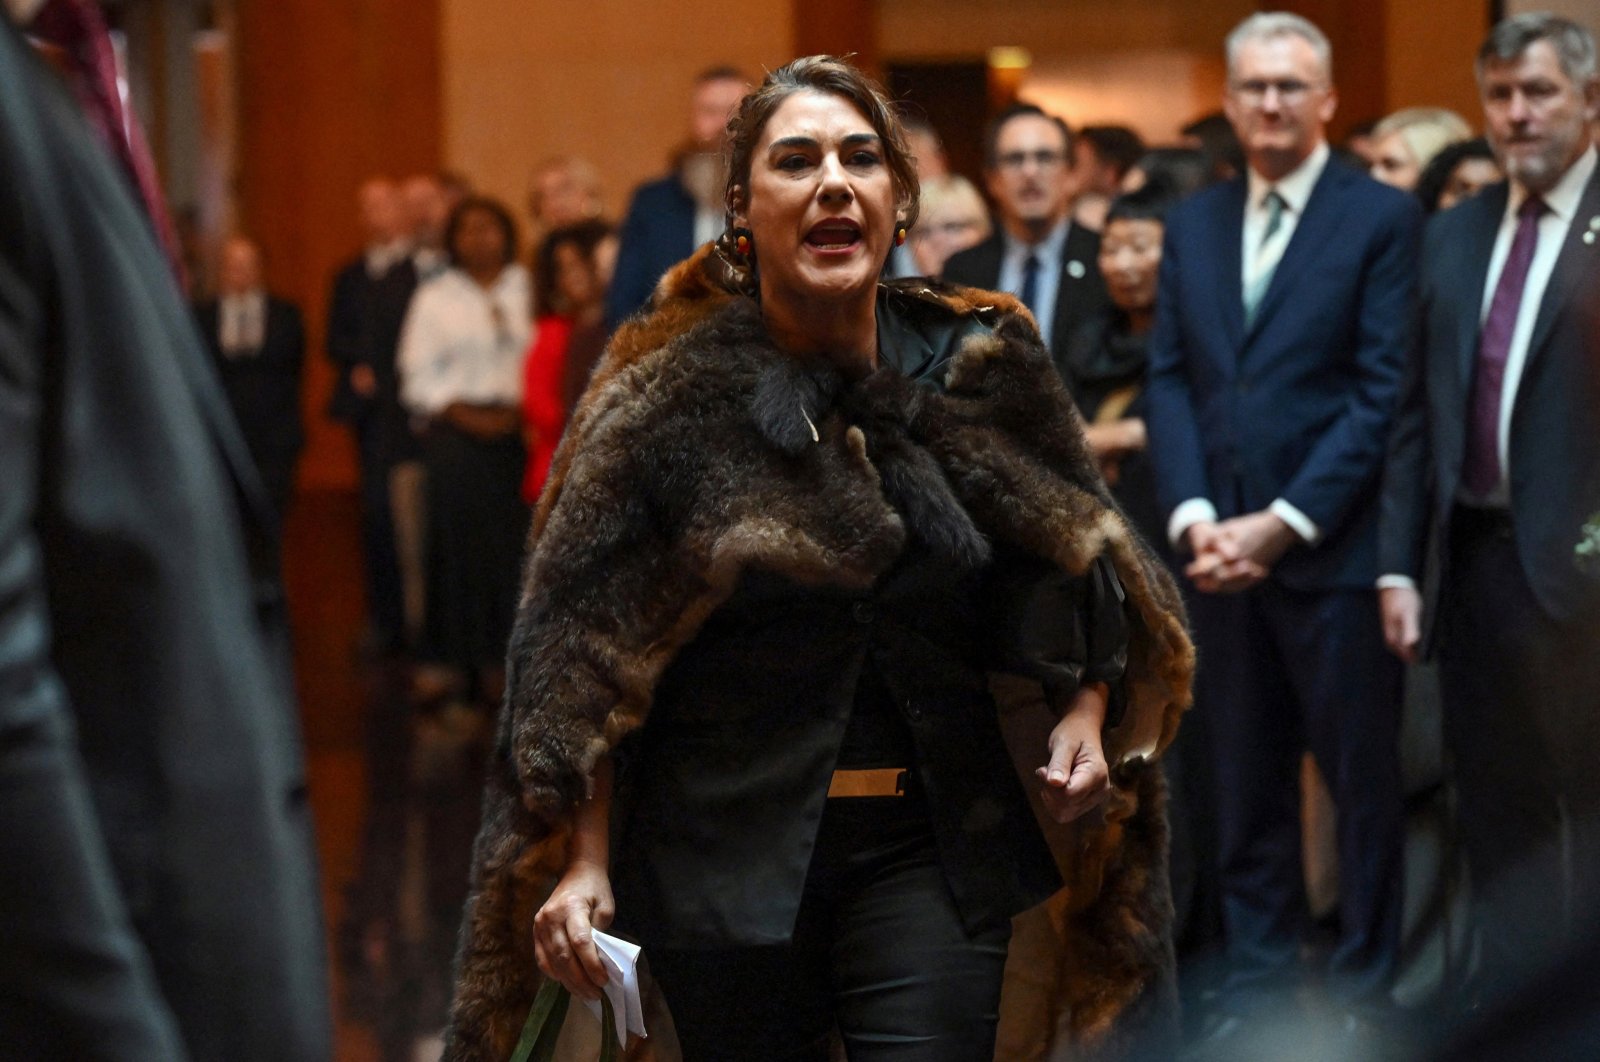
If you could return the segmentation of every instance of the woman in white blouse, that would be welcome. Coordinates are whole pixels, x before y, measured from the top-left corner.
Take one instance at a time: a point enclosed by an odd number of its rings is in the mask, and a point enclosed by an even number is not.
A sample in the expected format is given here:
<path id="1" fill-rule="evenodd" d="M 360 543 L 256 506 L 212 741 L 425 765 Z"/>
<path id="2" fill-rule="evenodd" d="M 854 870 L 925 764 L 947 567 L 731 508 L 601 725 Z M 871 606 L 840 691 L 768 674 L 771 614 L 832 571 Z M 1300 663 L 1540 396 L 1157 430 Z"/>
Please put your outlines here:
<path id="1" fill-rule="evenodd" d="M 428 491 L 428 593 L 422 651 L 424 658 L 443 667 L 459 689 L 494 703 L 503 684 L 503 661 L 516 600 L 519 561 L 529 514 L 518 493 L 525 461 L 520 419 L 523 355 L 530 340 L 530 290 L 527 270 L 517 263 L 517 231 L 510 213 L 494 200 L 473 197 L 460 202 L 451 217 L 445 238 L 451 268 L 418 289 L 407 315 L 398 356 L 402 400 L 420 426 Z"/>

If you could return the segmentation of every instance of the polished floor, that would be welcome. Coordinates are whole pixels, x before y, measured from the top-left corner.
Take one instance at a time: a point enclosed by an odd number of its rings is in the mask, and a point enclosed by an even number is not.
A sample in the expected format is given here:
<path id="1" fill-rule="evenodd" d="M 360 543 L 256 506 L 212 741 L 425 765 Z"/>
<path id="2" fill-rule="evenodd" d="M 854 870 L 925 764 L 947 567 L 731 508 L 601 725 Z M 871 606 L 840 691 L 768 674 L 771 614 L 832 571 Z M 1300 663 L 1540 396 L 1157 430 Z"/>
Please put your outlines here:
<path id="1" fill-rule="evenodd" d="M 338 926 L 343 888 L 355 874 L 365 805 L 366 780 L 363 747 L 364 694 L 358 652 L 363 609 L 360 569 L 357 501 L 354 494 L 319 492 L 298 495 L 285 527 L 284 571 L 294 630 L 298 694 L 307 750 L 311 796 L 316 823 L 328 927 Z M 369 1032 L 340 1014 L 340 990 L 335 984 L 336 1062 L 376 1062 L 379 1053 Z"/>

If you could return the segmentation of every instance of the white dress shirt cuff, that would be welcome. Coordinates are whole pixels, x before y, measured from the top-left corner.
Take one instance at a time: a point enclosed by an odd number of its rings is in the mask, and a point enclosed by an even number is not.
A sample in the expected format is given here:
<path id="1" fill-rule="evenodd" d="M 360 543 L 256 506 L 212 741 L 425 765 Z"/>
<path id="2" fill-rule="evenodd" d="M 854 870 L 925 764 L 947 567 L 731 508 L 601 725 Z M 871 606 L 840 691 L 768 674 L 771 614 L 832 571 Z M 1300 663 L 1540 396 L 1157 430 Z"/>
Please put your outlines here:
<path id="1" fill-rule="evenodd" d="M 1305 514 L 1282 498 L 1278 498 L 1269 505 L 1268 511 L 1277 516 L 1299 537 L 1308 545 L 1316 546 L 1322 538 L 1322 532 L 1316 523 L 1309 519 Z"/>
<path id="2" fill-rule="evenodd" d="M 1412 577 L 1400 574 L 1386 574 L 1379 577 L 1375 583 L 1378 590 L 1391 589 L 1402 589 L 1417 590 L 1417 584 Z"/>
<path id="3" fill-rule="evenodd" d="M 1193 498 L 1183 502 L 1176 507 L 1169 518 L 1168 529 L 1169 540 L 1173 547 L 1180 550 L 1184 548 L 1184 537 L 1189 528 L 1198 523 L 1207 522 L 1216 522 L 1218 518 L 1217 510 L 1210 500 L 1203 498 Z"/>

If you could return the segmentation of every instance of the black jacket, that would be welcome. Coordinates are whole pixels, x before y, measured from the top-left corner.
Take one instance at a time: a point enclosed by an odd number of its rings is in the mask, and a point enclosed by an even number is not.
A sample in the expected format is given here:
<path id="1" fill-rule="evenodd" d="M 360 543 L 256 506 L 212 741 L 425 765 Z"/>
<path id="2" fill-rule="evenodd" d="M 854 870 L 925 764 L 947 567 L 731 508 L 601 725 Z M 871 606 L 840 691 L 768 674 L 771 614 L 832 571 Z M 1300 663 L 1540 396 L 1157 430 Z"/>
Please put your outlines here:
<path id="1" fill-rule="evenodd" d="M 5 19 L 0 17 L 0 453 L 0 1055 L 26 1059 L 322 1062 L 330 1037 L 323 931 L 271 516 L 248 454 L 149 224 L 66 93 Z"/>
<path id="2" fill-rule="evenodd" d="M 1587 184 L 1538 310 L 1511 419 L 1509 451 L 1510 507 L 1523 574 L 1543 609 L 1558 622 L 1600 623 L 1600 577 L 1574 564 L 1584 522 L 1600 511 L 1600 246 L 1593 239 L 1600 214 L 1599 174 Z M 1416 335 L 1407 366 L 1405 394 L 1390 436 L 1379 529 L 1380 573 L 1410 575 L 1421 585 L 1428 536 L 1447 543 L 1452 511 L 1461 485 L 1474 364 L 1481 330 L 1482 300 L 1495 239 L 1507 204 L 1508 186 L 1501 184 L 1435 217 L 1428 226 L 1422 253 Z M 1446 571 L 1426 583 L 1434 593 L 1451 575 Z M 1436 598 L 1425 611 L 1430 622 L 1438 613 Z"/>
<path id="3" fill-rule="evenodd" d="M 305 442 L 300 397 L 306 337 L 300 311 L 291 303 L 269 295 L 262 347 L 230 356 L 222 352 L 218 300 L 207 300 L 195 309 L 200 331 L 219 373 L 225 395 L 263 480 L 275 496 L 292 477 L 293 466 Z"/>
<path id="4" fill-rule="evenodd" d="M 859 590 L 801 584 L 770 571 L 750 570 L 661 678 L 650 717 L 633 748 L 623 749 L 613 864 L 620 925 L 652 947 L 703 948 L 783 943 L 792 932 L 828 787 L 853 711 L 871 712 L 870 698 L 886 697 L 911 734 L 910 763 L 927 801 L 947 880 L 969 931 L 1009 918 L 1060 889 L 1061 878 L 1037 827 L 1003 741 L 986 677 L 991 670 L 1022 674 L 1048 684 L 1052 703 L 1063 706 L 1083 681 L 1120 683 L 1127 641 L 1122 591 L 1110 566 L 1099 562 L 1084 577 L 1072 578 L 1015 550 L 997 550 L 983 563 L 963 563 L 920 538 L 921 510 L 941 499 L 918 495 L 896 506 L 913 532 L 901 556 L 872 586 Z M 878 312 L 885 339 L 901 332 L 899 348 L 880 346 L 891 373 L 938 390 L 955 343 L 982 326 L 949 332 L 932 352 L 925 336 L 910 336 L 885 297 Z"/>
<path id="5" fill-rule="evenodd" d="M 408 415 L 399 401 L 398 343 L 410 303 L 419 283 L 416 267 L 410 258 L 403 259 L 377 278 L 369 274 L 364 256 L 359 256 L 341 268 L 334 278 L 328 309 L 326 352 L 338 375 L 328 409 L 328 414 L 374 436 L 379 451 L 393 462 L 415 456 L 416 448 L 409 427 Z M 351 373 L 358 365 L 371 369 L 376 381 L 376 393 L 362 397 L 351 385 Z"/>
<path id="6" fill-rule="evenodd" d="M 1098 263 L 1100 235 L 1074 222 L 1069 227 L 1063 246 L 1060 277 L 1054 309 L 1050 349 L 1052 358 L 1064 379 L 1069 379 L 1068 348 L 1074 330 L 1085 322 L 1108 314 L 1112 307 Z M 997 289 L 1005 248 L 1003 235 L 998 231 L 986 240 L 951 257 L 944 267 L 943 279 L 952 283 L 988 290 Z M 1081 268 L 1071 268 L 1074 262 Z"/>

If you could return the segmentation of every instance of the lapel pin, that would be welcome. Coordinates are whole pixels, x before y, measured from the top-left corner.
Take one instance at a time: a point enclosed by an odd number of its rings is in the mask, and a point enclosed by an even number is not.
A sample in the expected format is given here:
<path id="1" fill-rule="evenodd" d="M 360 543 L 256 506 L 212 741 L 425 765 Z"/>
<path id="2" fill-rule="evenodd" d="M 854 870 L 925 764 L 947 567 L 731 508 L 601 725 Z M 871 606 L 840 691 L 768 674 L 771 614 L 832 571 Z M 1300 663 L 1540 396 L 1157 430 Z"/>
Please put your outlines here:
<path id="1" fill-rule="evenodd" d="M 1084 277 L 1086 272 L 1086 268 L 1082 262 L 1078 260 L 1070 260 L 1067 264 L 1067 273 L 1074 279 L 1080 279 Z"/>
<path id="2" fill-rule="evenodd" d="M 1600 230 L 1600 215 L 1589 218 L 1588 227 L 1590 231 Z"/>
<path id="3" fill-rule="evenodd" d="M 1583 242 L 1587 245 L 1593 245 L 1596 241 L 1596 232 L 1592 229 L 1583 234 Z"/>

